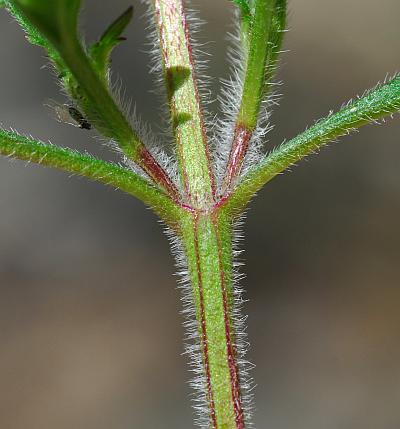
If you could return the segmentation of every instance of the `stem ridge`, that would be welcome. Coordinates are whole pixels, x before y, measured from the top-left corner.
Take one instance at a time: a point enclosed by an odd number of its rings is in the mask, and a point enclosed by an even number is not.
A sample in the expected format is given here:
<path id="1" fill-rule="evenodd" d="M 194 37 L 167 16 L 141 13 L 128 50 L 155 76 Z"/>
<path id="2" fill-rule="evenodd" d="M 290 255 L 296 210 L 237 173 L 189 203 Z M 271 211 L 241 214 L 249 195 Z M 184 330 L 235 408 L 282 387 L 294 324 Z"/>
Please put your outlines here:
<path id="1" fill-rule="evenodd" d="M 368 123 L 374 123 L 400 110 L 400 75 L 317 122 L 305 131 L 263 156 L 260 150 L 263 138 L 269 130 L 269 112 L 274 96 L 270 94 L 286 23 L 287 0 L 232 0 L 239 9 L 236 42 L 240 47 L 233 78 L 224 94 L 224 120 L 214 121 L 217 129 L 213 137 L 215 152 L 212 164 L 189 29 L 183 0 L 147 0 L 152 8 L 160 60 L 160 69 L 167 93 L 170 123 L 174 138 L 177 167 L 173 173 L 166 155 L 144 138 L 146 132 L 128 119 L 128 113 L 117 100 L 118 91 L 112 92 L 108 71 L 112 49 L 125 39 L 122 34 L 132 17 L 133 9 L 129 8 L 108 27 L 98 42 L 86 49 L 77 28 L 81 0 L 0 0 L 0 7 L 6 6 L 25 30 L 29 41 L 45 49 L 73 103 L 70 110 L 82 128 L 90 128 L 92 124 L 104 136 L 116 142 L 131 170 L 71 150 L 58 147 L 0 129 L 0 154 L 5 156 L 52 167 L 118 188 L 138 198 L 154 210 L 167 225 L 180 270 L 184 280 L 183 297 L 188 340 L 192 343 L 185 347 L 197 376 L 192 383 L 200 394 L 196 400 L 200 426 L 204 429 L 243 429 L 251 427 L 251 379 L 248 374 L 250 364 L 243 359 L 248 346 L 245 342 L 245 318 L 241 317 L 242 291 L 237 284 L 236 259 L 237 227 L 252 196 L 275 176 L 328 143 Z"/>

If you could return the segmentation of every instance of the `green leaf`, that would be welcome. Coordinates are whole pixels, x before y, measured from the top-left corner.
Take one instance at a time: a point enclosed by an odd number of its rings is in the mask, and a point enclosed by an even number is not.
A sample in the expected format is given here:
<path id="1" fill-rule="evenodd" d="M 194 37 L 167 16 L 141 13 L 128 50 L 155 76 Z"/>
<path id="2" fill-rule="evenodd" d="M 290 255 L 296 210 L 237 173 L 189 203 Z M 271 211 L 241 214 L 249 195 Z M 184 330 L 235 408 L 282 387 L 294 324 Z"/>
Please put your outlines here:
<path id="1" fill-rule="evenodd" d="M 134 148 L 132 153 L 129 140 L 135 140 L 130 125 L 119 110 L 108 91 L 107 85 L 99 78 L 98 74 L 79 41 L 77 33 L 77 23 L 80 0 L 56 0 L 49 2 L 41 0 L 9 0 L 10 11 L 25 30 L 29 41 L 46 49 L 50 58 L 55 64 L 60 78 L 68 93 L 80 108 L 89 121 L 93 122 L 98 130 L 106 137 L 116 139 L 129 158 L 134 159 L 138 151 Z"/>
<path id="2" fill-rule="evenodd" d="M 126 40 L 121 35 L 132 19 L 133 13 L 133 7 L 131 6 L 110 25 L 103 34 L 100 39 L 89 48 L 89 54 L 97 71 L 102 78 L 107 82 L 108 69 L 111 53 L 114 47 L 118 45 L 121 41 Z"/>
<path id="3" fill-rule="evenodd" d="M 244 177 L 233 193 L 227 200 L 226 209 L 237 214 L 241 212 L 255 193 L 259 191 L 265 184 L 294 164 L 335 139 L 348 134 L 364 125 L 375 122 L 400 111 L 400 76 L 398 75 L 389 82 L 368 93 L 364 96 L 348 104 L 337 112 L 326 117 L 291 140 L 283 144 L 268 155 Z"/>
<path id="4" fill-rule="evenodd" d="M 261 102 L 268 92 L 273 74 L 276 65 L 286 23 L 286 0 L 255 0 L 254 5 L 254 10 L 248 40 L 248 55 L 244 80 L 242 98 L 238 118 L 238 123 L 242 124 L 248 129 L 253 130 L 257 124 Z"/>
<path id="5" fill-rule="evenodd" d="M 2 8 L 6 6 L 5 1 L 4 0 L 0 0 L 0 8 Z"/>
<path id="6" fill-rule="evenodd" d="M 249 0 L 230 0 L 234 3 L 239 7 L 240 11 L 240 31 L 242 44 L 246 51 L 248 50 L 249 36 L 251 25 L 252 17 L 251 6 Z"/>
<path id="7" fill-rule="evenodd" d="M 166 194 L 135 173 L 131 170 L 66 148 L 62 148 L 23 136 L 0 128 L 0 155 L 48 166 L 87 178 L 119 189 L 139 199 L 149 206 L 165 221 L 172 227 L 180 216 L 179 209 Z"/>
<path id="8" fill-rule="evenodd" d="M 275 12 L 273 16 L 271 33 L 270 40 L 270 56 L 268 60 L 267 68 L 274 68 L 282 43 L 284 34 L 286 28 L 287 12 L 287 0 L 276 0 Z"/>
<path id="9" fill-rule="evenodd" d="M 137 131 L 133 129 L 128 119 L 121 110 L 112 96 L 108 84 L 99 74 L 79 39 L 77 28 L 78 15 L 80 6 L 80 0 L 7 0 L 10 11 L 26 31 L 30 41 L 46 49 L 50 57 L 56 65 L 60 77 L 68 93 L 77 105 L 85 120 L 90 123 L 104 136 L 115 141 L 127 157 L 136 163 L 161 187 L 165 189 L 175 189 L 165 173 L 145 147 Z M 116 23 L 105 33 L 104 38 L 109 43 L 126 25 L 130 18 L 129 9 L 124 18 Z"/>
<path id="10" fill-rule="evenodd" d="M 25 22 L 28 21 L 50 41 L 54 46 L 58 48 L 63 44 L 68 43 L 77 38 L 77 24 L 80 7 L 80 0 L 53 0 L 49 1 L 37 0 L 8 0 L 15 10 L 21 15 Z"/>
<path id="11" fill-rule="evenodd" d="M 234 3 L 239 7 L 242 14 L 242 15 L 247 16 L 251 16 L 251 11 L 250 2 L 247 0 L 230 0 Z"/>
<path id="12" fill-rule="evenodd" d="M 10 12 L 20 25 L 26 33 L 26 37 L 30 43 L 42 47 L 46 49 L 50 49 L 50 45 L 49 43 L 29 20 L 23 12 L 20 7 L 18 3 L 11 0 L 5 0 L 5 4 Z"/>
<path id="13" fill-rule="evenodd" d="M 47 52 L 48 56 L 55 66 L 57 70 L 60 75 L 64 75 L 68 73 L 66 67 L 61 58 L 59 54 L 44 36 L 38 30 L 29 20 L 20 7 L 18 3 L 11 0 L 6 0 L 5 3 L 9 11 L 14 17 L 25 32 L 27 40 L 32 44 L 44 48 Z"/>

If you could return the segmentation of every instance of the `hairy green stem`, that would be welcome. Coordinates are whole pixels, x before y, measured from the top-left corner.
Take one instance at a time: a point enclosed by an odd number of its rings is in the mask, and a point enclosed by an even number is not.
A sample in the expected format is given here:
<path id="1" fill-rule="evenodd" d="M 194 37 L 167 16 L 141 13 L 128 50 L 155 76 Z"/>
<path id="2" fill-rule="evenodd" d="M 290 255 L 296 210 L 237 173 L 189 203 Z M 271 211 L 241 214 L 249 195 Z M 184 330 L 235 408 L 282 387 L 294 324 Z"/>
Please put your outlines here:
<path id="1" fill-rule="evenodd" d="M 232 221 L 217 211 L 210 214 L 205 214 L 194 212 L 184 217 L 181 222 L 181 235 L 187 259 L 188 267 L 195 307 L 202 356 L 204 376 L 203 381 L 209 416 L 209 427 L 216 429 L 244 429 L 245 419 L 242 403 L 237 356 L 236 340 L 233 325 Z"/>
<path id="2" fill-rule="evenodd" d="M 180 171 L 181 179 L 187 202 L 194 207 L 205 208 L 213 201 L 214 185 L 208 150 L 208 144 L 196 78 L 188 27 L 181 0 L 152 0 L 156 25 L 159 35 L 161 54 L 170 108 L 172 125 L 175 138 L 176 150 Z"/>
<path id="3" fill-rule="evenodd" d="M 252 15 L 247 19 L 242 18 L 241 30 L 243 40 L 243 25 L 247 25 L 247 36 L 244 41 L 245 45 L 243 48 L 244 76 L 242 94 L 236 120 L 231 148 L 227 164 L 223 187 L 222 194 L 228 194 L 235 184 L 235 180 L 239 175 L 255 129 L 259 120 L 261 105 L 268 95 L 271 86 L 271 82 L 276 66 L 279 50 L 282 43 L 286 20 L 286 0 L 255 0 Z"/>
<path id="4" fill-rule="evenodd" d="M 233 250 L 233 225 L 252 197 L 263 185 L 290 166 L 334 139 L 370 122 L 376 121 L 400 109 L 400 76 L 324 119 L 269 154 L 238 183 L 243 161 L 255 129 L 260 126 L 261 105 L 268 93 L 276 64 L 286 20 L 286 0 L 233 0 L 241 10 L 241 37 L 245 54 L 243 60 L 243 87 L 238 101 L 233 140 L 225 173 L 225 186 L 220 195 L 216 193 L 189 34 L 182 0 L 150 0 L 159 37 L 162 63 L 168 98 L 182 190 L 176 188 L 172 180 L 145 146 L 139 135 L 115 101 L 109 87 L 107 71 L 112 47 L 120 41 L 122 32 L 132 17 L 132 9 L 128 9 L 106 31 L 97 43 L 86 51 L 76 30 L 81 0 L 6 0 L 5 4 L 26 31 L 31 42 L 45 48 L 54 63 L 67 90 L 85 115 L 103 135 L 115 140 L 126 156 L 143 169 L 150 178 L 149 182 L 132 171 L 95 158 L 28 138 L 9 131 L 0 130 L 0 154 L 53 167 L 116 187 L 138 198 L 153 209 L 179 237 L 185 255 L 195 318 L 195 330 L 200 351 L 199 370 L 203 377 L 200 389 L 204 395 L 207 426 L 213 429 L 243 429 L 248 422 L 244 402 L 238 363 L 239 349 L 234 291 Z"/>
<path id="5" fill-rule="evenodd" d="M 267 60 L 272 48 L 270 41 L 273 28 L 273 22 L 276 0 L 254 0 L 254 10 L 250 34 L 248 55 L 244 80 L 242 97 L 237 122 L 238 124 L 242 124 L 249 129 L 254 129 L 257 123 L 259 111 L 265 80 L 265 71 Z"/>
<path id="6" fill-rule="evenodd" d="M 153 0 L 152 5 L 159 37 L 164 72 L 176 145 L 176 150 L 185 199 L 190 207 L 180 222 L 180 236 L 186 256 L 196 314 L 197 328 L 201 350 L 202 366 L 200 370 L 203 374 L 207 408 L 204 412 L 209 415 L 209 427 L 216 429 L 244 429 L 244 414 L 242 406 L 233 321 L 232 241 L 231 220 L 212 210 L 214 203 L 214 182 L 208 151 L 208 146 L 202 113 L 186 19 L 181 0 Z"/>

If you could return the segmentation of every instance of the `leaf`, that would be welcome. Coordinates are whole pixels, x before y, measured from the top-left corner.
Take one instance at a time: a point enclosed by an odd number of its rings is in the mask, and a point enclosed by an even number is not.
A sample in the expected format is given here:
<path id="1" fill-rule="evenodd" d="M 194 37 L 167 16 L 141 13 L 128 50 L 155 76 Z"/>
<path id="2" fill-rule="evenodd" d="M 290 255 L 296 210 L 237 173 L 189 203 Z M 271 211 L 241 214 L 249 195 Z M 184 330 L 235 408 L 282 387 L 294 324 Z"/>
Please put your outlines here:
<path id="1" fill-rule="evenodd" d="M 248 36 L 248 54 L 246 60 L 246 69 L 244 79 L 241 104 L 238 118 L 238 122 L 244 124 L 246 128 L 253 130 L 256 127 L 259 116 L 261 103 L 267 94 L 271 86 L 271 81 L 275 70 L 282 41 L 286 22 L 286 0 L 256 0 L 254 4 L 254 10 Z"/>
<path id="2" fill-rule="evenodd" d="M 126 39 L 120 36 L 131 21 L 133 14 L 133 7 L 131 6 L 110 25 L 103 34 L 100 39 L 89 48 L 89 56 L 91 57 L 94 66 L 102 78 L 107 79 L 107 72 L 110 61 L 110 56 L 114 47 L 118 45 L 122 41 Z"/>
<path id="3" fill-rule="evenodd" d="M 167 175 L 150 154 L 141 139 L 138 132 L 132 126 L 115 101 L 107 82 L 99 74 L 79 39 L 77 28 L 80 0 L 7 0 L 7 5 L 10 11 L 25 30 L 31 43 L 41 46 L 46 49 L 50 58 L 55 64 L 65 89 L 74 101 L 74 105 L 78 110 L 72 112 L 78 120 L 80 126 L 87 129 L 93 124 L 97 131 L 106 137 L 115 141 L 124 153 L 126 157 L 135 162 L 163 189 L 175 190 Z M 131 11 L 127 10 L 123 19 L 117 20 L 105 33 L 102 38 L 107 46 L 114 44 L 130 19 Z"/>
<path id="4" fill-rule="evenodd" d="M 272 26 L 271 37 L 270 41 L 273 47 L 272 48 L 273 52 L 271 60 L 273 62 L 275 62 L 279 53 L 280 48 L 282 44 L 283 38 L 284 33 L 286 28 L 287 10 L 287 0 L 277 0 L 276 2 L 275 11 L 272 22 Z"/>
<path id="5" fill-rule="evenodd" d="M 65 171 L 71 174 L 75 174 L 119 189 L 137 198 L 150 207 L 171 226 L 175 225 L 175 221 L 180 215 L 178 206 L 163 192 L 156 187 L 151 185 L 148 181 L 130 169 L 121 167 L 86 154 L 83 154 L 67 148 L 63 148 L 24 136 L 17 133 L 0 128 L 0 155 L 35 163 Z"/>
<path id="6" fill-rule="evenodd" d="M 25 31 L 27 40 L 32 44 L 39 46 L 45 49 L 49 58 L 54 65 L 61 80 L 62 79 L 65 85 L 72 80 L 71 74 L 60 54 L 59 49 L 62 44 L 60 38 L 65 37 L 67 42 L 71 42 L 72 38 L 77 38 L 76 31 L 76 24 L 79 7 L 79 1 L 56 0 L 49 3 L 37 0 L 6 0 L 5 3 L 9 11 Z M 63 19 L 63 10 L 69 5 L 71 6 Z M 75 7 L 75 12 L 72 14 L 73 6 Z"/>
<path id="7" fill-rule="evenodd" d="M 400 75 L 397 75 L 389 82 L 369 92 L 364 96 L 348 104 L 337 112 L 329 115 L 325 118 L 318 121 L 304 132 L 283 144 L 265 156 L 262 161 L 245 175 L 227 203 L 225 207 L 228 212 L 240 214 L 254 194 L 260 190 L 265 184 L 297 162 L 309 155 L 316 152 L 322 147 L 342 136 L 349 134 L 359 128 L 370 123 L 375 123 L 400 111 Z"/>
<path id="8" fill-rule="evenodd" d="M 243 16 L 251 16 L 251 11 L 250 2 L 247 0 L 230 0 L 234 3 L 239 7 Z"/>
<path id="9" fill-rule="evenodd" d="M 8 1 L 6 4 L 9 11 L 17 21 L 26 33 L 26 37 L 30 43 L 47 49 L 50 57 L 56 52 L 50 46 L 48 42 L 32 24 L 22 12 L 18 4 L 12 1 Z"/>
<path id="10" fill-rule="evenodd" d="M 80 0 L 54 0 L 50 1 L 36 0 L 9 0 L 10 4 L 19 17 L 25 22 L 29 21 L 36 30 L 44 35 L 55 47 L 59 48 L 60 45 L 77 38 L 77 24 L 80 7 Z"/>

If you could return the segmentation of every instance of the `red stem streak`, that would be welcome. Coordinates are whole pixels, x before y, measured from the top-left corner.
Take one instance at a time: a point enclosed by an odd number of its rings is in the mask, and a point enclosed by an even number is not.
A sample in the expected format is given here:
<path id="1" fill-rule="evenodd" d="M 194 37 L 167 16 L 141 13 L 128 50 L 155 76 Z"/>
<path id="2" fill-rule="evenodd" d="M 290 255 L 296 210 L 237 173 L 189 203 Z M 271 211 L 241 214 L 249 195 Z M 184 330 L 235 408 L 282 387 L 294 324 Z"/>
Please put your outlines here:
<path id="1" fill-rule="evenodd" d="M 239 174 L 243 164 L 244 159 L 248 149 L 250 140 L 253 132 L 243 125 L 239 124 L 235 127 L 233 140 L 228 160 L 225 179 L 224 185 L 225 187 L 225 192 L 229 191 L 232 186 L 234 181 Z"/>
<path id="2" fill-rule="evenodd" d="M 206 378 L 209 405 L 213 428 L 213 429 L 217 429 L 217 423 L 215 411 L 215 406 L 213 396 L 211 380 L 211 376 L 209 364 L 208 351 L 208 346 L 206 328 L 205 310 L 204 303 L 204 299 L 202 277 L 200 265 L 200 258 L 198 238 L 198 216 L 196 213 L 193 215 L 194 223 L 194 227 L 195 247 L 196 257 L 197 273 L 199 289 L 200 300 L 201 334 L 201 341 Z"/>
<path id="3" fill-rule="evenodd" d="M 180 200 L 178 191 L 168 175 L 159 164 L 151 154 L 145 147 L 140 152 L 139 156 L 142 161 L 142 166 L 143 170 L 147 173 L 154 182 L 164 188 L 174 201 L 178 202 Z"/>
<path id="4" fill-rule="evenodd" d="M 183 27 L 185 36 L 186 46 L 182 46 L 180 42 L 182 40 L 178 37 L 174 39 L 175 44 L 174 49 L 179 52 L 181 57 L 185 57 L 183 53 L 186 48 L 189 59 L 191 75 L 190 76 L 194 87 L 196 103 L 199 111 L 199 118 L 203 143 L 205 148 L 206 156 L 208 163 L 208 169 L 213 196 L 215 196 L 216 189 L 214 175 L 211 168 L 210 157 L 204 121 L 201 112 L 201 101 L 196 78 L 195 71 L 192 48 L 190 41 L 189 31 L 186 19 L 182 9 L 180 7 L 178 13 L 179 13 Z M 168 87 L 171 83 L 167 81 L 172 78 L 169 72 L 173 64 L 171 64 L 167 48 L 167 43 L 164 34 L 164 25 L 160 7 L 160 0 L 155 0 L 155 10 L 162 54 L 164 66 L 165 77 Z M 188 177 L 183 161 L 181 164 L 184 189 L 189 196 L 189 188 Z M 184 144 L 179 136 L 177 136 L 176 141 L 179 159 L 183 159 L 182 145 Z M 170 105 L 172 116 L 179 112 L 173 97 L 170 101 Z M 174 66 L 179 66 L 183 64 L 178 64 Z"/>
<path id="5" fill-rule="evenodd" d="M 221 284 L 223 299 L 225 331 L 227 350 L 227 355 L 231 381 L 232 400 L 233 402 L 235 417 L 236 429 L 245 429 L 244 418 L 244 414 L 241 402 L 241 396 L 239 372 L 236 359 L 237 355 L 235 346 L 233 342 L 232 335 L 231 320 L 229 314 L 228 296 L 227 296 L 225 272 L 223 266 L 221 240 L 218 225 L 218 220 L 215 214 L 212 221 L 216 232 L 219 260 L 219 264 L 221 279 Z"/>
<path id="6" fill-rule="evenodd" d="M 195 95 L 198 107 L 201 113 L 201 101 L 199 92 L 197 82 L 195 71 L 192 46 L 190 42 L 190 37 L 189 30 L 186 19 L 182 10 L 179 12 L 181 13 L 184 29 L 186 42 L 188 51 L 189 59 L 191 66 L 191 73 L 195 90 Z M 202 114 L 200 118 L 200 123 L 202 134 L 202 138 L 204 143 L 208 165 L 208 170 L 211 183 L 212 192 L 214 197 L 216 193 L 216 187 L 215 182 L 214 175 L 211 168 L 210 156 L 209 149 L 207 141 L 208 141 L 205 127 L 204 122 Z"/>

